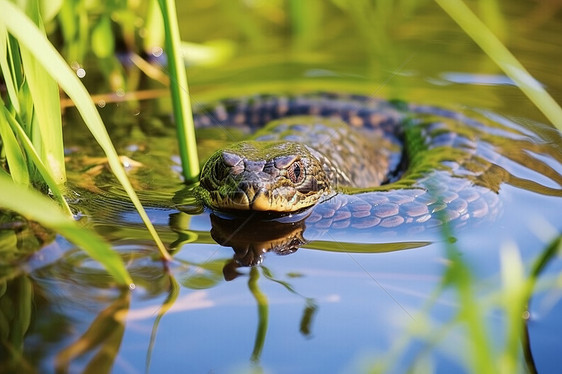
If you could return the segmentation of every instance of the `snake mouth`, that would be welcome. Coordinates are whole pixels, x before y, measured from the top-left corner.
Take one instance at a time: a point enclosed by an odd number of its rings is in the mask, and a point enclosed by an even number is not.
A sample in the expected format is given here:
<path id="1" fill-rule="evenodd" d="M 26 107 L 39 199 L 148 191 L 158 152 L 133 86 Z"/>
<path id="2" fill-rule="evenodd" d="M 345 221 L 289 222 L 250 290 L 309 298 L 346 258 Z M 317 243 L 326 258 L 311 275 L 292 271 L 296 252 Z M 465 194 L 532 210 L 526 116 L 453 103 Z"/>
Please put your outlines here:
<path id="1" fill-rule="evenodd" d="M 225 211 L 229 212 L 244 211 L 250 211 L 258 213 L 274 214 L 280 216 L 297 213 L 307 209 L 316 204 L 318 199 L 304 200 L 297 207 L 292 200 L 295 198 L 298 192 L 294 189 L 281 187 L 275 188 L 268 186 L 250 184 L 246 181 L 238 185 L 236 190 L 223 195 L 217 190 L 210 192 L 211 198 L 214 203 L 211 207 L 216 211 Z"/>
<path id="2" fill-rule="evenodd" d="M 264 211 L 271 211 L 272 209 L 271 202 L 269 198 L 270 194 L 267 190 L 261 187 L 249 186 L 245 183 L 236 189 L 236 191 L 230 192 L 226 195 L 222 195 L 219 191 L 214 191 L 210 194 L 214 195 L 214 201 L 219 202 L 217 208 L 231 210 L 241 210 Z"/>
<path id="3" fill-rule="evenodd" d="M 269 198 L 269 192 L 263 189 L 259 189 L 253 196 L 251 200 L 247 193 L 249 204 L 251 210 L 260 211 L 266 211 L 271 209 L 271 204 Z"/>
<path id="4" fill-rule="evenodd" d="M 237 194 L 237 199 L 233 199 L 233 201 L 240 210 L 241 205 L 248 210 L 261 211 L 266 211 L 271 210 L 271 203 L 269 199 L 269 192 L 263 188 L 252 186 L 245 185 L 240 187 Z"/>

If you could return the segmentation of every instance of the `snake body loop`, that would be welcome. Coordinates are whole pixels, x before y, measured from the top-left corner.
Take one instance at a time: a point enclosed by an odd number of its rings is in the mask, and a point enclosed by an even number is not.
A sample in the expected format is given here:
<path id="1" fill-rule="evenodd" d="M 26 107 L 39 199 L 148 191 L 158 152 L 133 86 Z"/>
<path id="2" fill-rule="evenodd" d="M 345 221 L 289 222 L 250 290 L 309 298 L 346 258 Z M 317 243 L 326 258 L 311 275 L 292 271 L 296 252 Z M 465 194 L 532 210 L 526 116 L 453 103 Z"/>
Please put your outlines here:
<path id="1" fill-rule="evenodd" d="M 515 141 L 525 141 L 527 135 L 509 129 L 493 128 L 455 112 L 429 107 L 392 103 L 371 97 L 327 94 L 312 94 L 300 96 L 258 96 L 250 98 L 227 100 L 211 108 L 200 108 L 195 117 L 197 126 L 233 126 L 243 128 L 253 133 L 248 140 L 233 144 L 214 153 L 203 167 L 198 194 L 205 205 L 216 211 L 262 211 L 286 214 L 313 207 L 305 224 L 319 229 L 363 229 L 407 226 L 413 231 L 447 222 L 461 223 L 496 216 L 500 209 L 499 188 L 510 176 L 500 164 L 505 155 L 489 140 L 491 135 L 507 137 Z"/>

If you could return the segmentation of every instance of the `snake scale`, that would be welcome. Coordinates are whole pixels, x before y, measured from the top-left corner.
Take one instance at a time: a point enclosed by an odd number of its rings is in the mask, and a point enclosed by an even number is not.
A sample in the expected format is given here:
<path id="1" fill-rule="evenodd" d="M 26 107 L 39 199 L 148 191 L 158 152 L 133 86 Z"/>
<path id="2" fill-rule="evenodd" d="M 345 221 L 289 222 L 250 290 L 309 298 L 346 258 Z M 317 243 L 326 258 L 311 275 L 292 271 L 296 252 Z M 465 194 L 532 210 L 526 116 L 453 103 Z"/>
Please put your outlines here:
<path id="1" fill-rule="evenodd" d="M 345 229 L 404 228 L 414 232 L 448 222 L 460 225 L 497 216 L 500 211 L 499 187 L 511 177 L 503 165 L 507 159 L 503 148 L 494 143 L 494 138 L 532 147 L 536 141 L 522 131 L 487 124 L 453 111 L 427 106 L 393 102 L 366 96 L 325 93 L 292 96 L 263 95 L 226 100 L 195 110 L 196 127 L 217 126 L 242 128 L 252 134 L 247 141 L 233 144 L 216 152 L 203 166 L 198 194 L 203 203 L 215 211 L 269 212 L 284 215 L 306 210 L 306 225 L 321 230 Z M 518 160 L 524 166 L 529 160 Z"/>

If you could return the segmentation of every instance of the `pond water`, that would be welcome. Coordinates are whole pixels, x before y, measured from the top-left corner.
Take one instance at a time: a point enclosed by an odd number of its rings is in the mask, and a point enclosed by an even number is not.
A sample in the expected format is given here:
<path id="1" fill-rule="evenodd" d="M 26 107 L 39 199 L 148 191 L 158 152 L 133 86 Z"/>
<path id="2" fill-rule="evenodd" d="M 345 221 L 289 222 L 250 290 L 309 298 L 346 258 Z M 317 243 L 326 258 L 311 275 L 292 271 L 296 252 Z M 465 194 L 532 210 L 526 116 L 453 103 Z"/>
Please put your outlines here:
<path id="1" fill-rule="evenodd" d="M 510 321 L 502 306 L 506 273 L 517 272 L 520 257 L 525 274 L 562 229 L 562 145 L 560 136 L 529 101 L 437 6 L 425 2 L 381 15 L 365 11 L 363 22 L 356 23 L 357 13 L 327 4 L 310 22 L 315 31 L 308 34 L 289 33 L 286 13 L 277 13 L 264 2 L 254 1 L 244 5 L 179 5 L 185 39 L 201 42 L 211 39 L 234 39 L 236 50 L 225 65 L 188 67 L 193 104 L 197 105 L 221 98 L 260 93 L 327 91 L 368 95 L 447 108 L 486 123 L 488 132 L 498 138 L 490 143 L 504 155 L 497 163 L 507 171 L 498 184 L 501 208 L 491 220 L 464 227 L 405 234 L 394 229 L 354 232 L 343 230 L 316 231 L 294 226 L 254 227 L 244 234 L 252 238 L 256 252 L 240 254 L 214 240 L 233 233 L 212 233 L 210 212 L 193 212 L 193 194 L 182 184 L 168 102 L 162 99 L 132 104 L 108 104 L 101 110 L 121 154 L 133 160 L 129 174 L 163 240 L 173 252 L 174 262 L 163 265 L 143 224 L 106 168 L 99 152 L 87 138 L 72 108 L 66 111 L 70 182 L 77 194 L 73 207 L 122 254 L 137 288 L 121 291 L 98 264 L 60 237 L 31 257 L 24 266 L 25 274 L 10 281 L 1 306 L 14 308 L 13 330 L 23 329 L 21 372 L 153 372 L 227 373 L 262 372 L 282 373 L 337 372 L 456 372 L 475 371 L 474 347 L 482 330 L 495 364 L 500 362 Z M 562 58 L 561 12 L 541 8 L 554 2 L 500 1 L 503 13 L 505 43 L 558 102 L 562 102 L 562 78 L 558 61 Z M 555 372 L 562 365 L 559 349 L 562 335 L 560 287 L 555 284 L 562 268 L 561 260 L 553 257 L 542 274 L 529 305 L 529 316 L 524 326 L 527 338 L 520 340 L 517 371 Z M 205 160 L 214 149 L 244 136 L 234 131 L 213 127 L 198 131 L 200 159 Z M 457 317 L 467 305 L 448 273 L 455 259 L 456 269 L 464 270 L 470 285 L 468 304 L 476 307 L 477 327 Z M 272 240 L 293 235 L 307 239 L 298 250 L 284 256 L 258 251 Z M 515 132 L 530 135 L 534 141 L 526 147 L 513 140 Z M 380 36 L 365 33 L 365 27 L 376 21 Z M 246 236 L 239 245 L 247 249 Z"/>

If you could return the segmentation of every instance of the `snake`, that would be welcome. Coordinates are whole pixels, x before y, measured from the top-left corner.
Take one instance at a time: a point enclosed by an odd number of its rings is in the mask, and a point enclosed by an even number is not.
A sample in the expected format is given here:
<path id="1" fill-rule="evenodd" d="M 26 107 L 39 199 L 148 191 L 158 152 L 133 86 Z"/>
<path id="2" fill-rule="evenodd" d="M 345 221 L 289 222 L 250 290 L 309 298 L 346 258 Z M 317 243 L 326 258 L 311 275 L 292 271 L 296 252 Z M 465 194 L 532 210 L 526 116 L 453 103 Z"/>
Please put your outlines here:
<path id="1" fill-rule="evenodd" d="M 524 130 L 496 124 L 449 109 L 363 95 L 316 92 L 296 95 L 259 95 L 228 99 L 197 109 L 194 118 L 197 127 L 219 126 L 226 131 L 232 127 L 244 129 L 248 134 L 247 139 L 230 144 L 214 152 L 202 167 L 197 194 L 202 203 L 214 212 L 229 214 L 264 214 L 276 216 L 291 216 L 306 212 L 306 224 L 321 230 L 352 230 L 404 228 L 414 232 L 448 223 L 461 226 L 471 222 L 494 218 L 500 214 L 502 203 L 499 192 L 503 182 L 517 185 L 518 180 L 510 171 L 514 164 L 527 168 L 541 168 L 544 162 L 532 156 L 532 152 L 542 153 L 540 139 Z M 560 190 L 537 184 L 540 193 L 559 194 Z M 516 156 L 508 154 L 515 147 L 531 150 L 527 155 Z M 562 185 L 562 178 L 558 172 L 542 168 L 553 179 Z"/>

